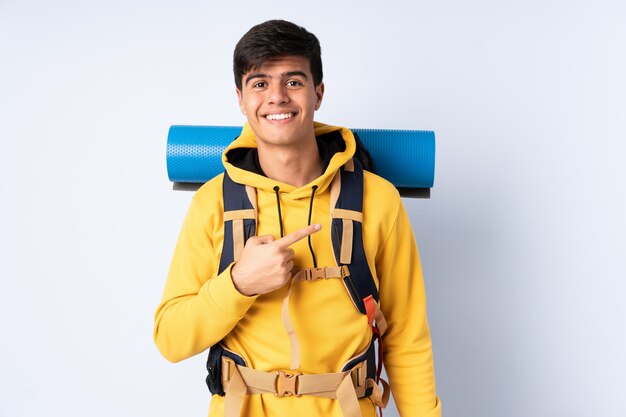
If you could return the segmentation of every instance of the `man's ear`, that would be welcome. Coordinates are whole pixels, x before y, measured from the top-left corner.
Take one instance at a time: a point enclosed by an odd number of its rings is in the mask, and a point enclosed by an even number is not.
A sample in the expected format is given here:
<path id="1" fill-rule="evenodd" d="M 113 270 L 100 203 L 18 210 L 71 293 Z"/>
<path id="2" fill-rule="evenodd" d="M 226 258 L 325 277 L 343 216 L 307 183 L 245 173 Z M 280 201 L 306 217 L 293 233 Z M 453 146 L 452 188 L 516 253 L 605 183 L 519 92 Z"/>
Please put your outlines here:
<path id="1" fill-rule="evenodd" d="M 236 88 L 237 98 L 238 98 L 238 102 L 241 112 L 245 115 L 246 115 L 245 108 L 243 105 L 242 100 L 242 93 L 240 89 L 238 88 Z"/>
<path id="2" fill-rule="evenodd" d="M 322 101 L 324 93 L 324 83 L 322 82 L 315 88 L 316 92 L 317 100 L 315 107 L 315 110 L 318 110 L 320 108 Z"/>

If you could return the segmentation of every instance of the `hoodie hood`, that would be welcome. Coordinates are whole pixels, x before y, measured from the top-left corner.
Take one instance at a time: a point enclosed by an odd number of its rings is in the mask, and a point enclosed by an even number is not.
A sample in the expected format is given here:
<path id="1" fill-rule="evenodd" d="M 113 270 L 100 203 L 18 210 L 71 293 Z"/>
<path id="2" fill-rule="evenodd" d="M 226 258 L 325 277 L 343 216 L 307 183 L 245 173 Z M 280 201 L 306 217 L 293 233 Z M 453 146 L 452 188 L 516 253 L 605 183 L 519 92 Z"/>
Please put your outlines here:
<path id="1" fill-rule="evenodd" d="M 287 197 L 297 199 L 310 197 L 312 187 L 317 186 L 318 192 L 324 192 L 329 186 L 336 172 L 353 157 L 356 149 L 356 143 L 353 133 L 347 128 L 328 125 L 314 122 L 314 129 L 320 153 L 325 168 L 323 174 L 313 181 L 301 187 L 297 187 L 266 177 L 263 173 L 259 164 L 256 146 L 256 138 L 248 123 L 244 125 L 240 136 L 229 145 L 224 152 L 222 158 L 224 166 L 230 177 L 236 182 L 252 186 L 258 189 L 273 192 L 274 187 L 279 186 L 281 193 L 286 193 Z"/>

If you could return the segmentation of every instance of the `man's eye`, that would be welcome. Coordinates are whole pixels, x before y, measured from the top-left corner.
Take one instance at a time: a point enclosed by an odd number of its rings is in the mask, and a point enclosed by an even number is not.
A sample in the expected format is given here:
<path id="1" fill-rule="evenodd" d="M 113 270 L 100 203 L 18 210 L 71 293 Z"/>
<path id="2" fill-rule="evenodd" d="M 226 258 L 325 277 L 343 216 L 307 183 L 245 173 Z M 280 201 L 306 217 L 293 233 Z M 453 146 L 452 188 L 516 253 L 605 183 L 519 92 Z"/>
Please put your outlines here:
<path id="1" fill-rule="evenodd" d="M 301 86 L 303 85 L 300 81 L 296 80 L 291 80 L 287 82 L 287 85 L 292 87 L 297 86 Z"/>
<path id="2" fill-rule="evenodd" d="M 264 81 L 260 81 L 258 82 L 253 84 L 253 88 L 262 88 L 266 87 L 266 83 Z"/>

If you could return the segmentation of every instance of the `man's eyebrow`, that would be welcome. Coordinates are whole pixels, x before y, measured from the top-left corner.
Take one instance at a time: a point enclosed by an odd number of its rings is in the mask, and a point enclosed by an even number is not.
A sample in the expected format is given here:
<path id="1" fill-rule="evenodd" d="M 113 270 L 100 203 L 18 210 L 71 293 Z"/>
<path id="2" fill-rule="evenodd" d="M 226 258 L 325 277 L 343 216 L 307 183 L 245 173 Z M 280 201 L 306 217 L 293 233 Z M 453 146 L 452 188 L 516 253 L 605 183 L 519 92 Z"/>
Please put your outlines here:
<path id="1" fill-rule="evenodd" d="M 251 80 L 259 78 L 272 78 L 267 75 L 268 74 L 260 73 L 252 73 L 245 78 L 244 84 L 247 85 Z M 304 78 L 306 80 L 308 80 L 308 77 L 306 73 L 302 71 L 290 71 L 281 74 L 281 77 L 285 77 L 300 76 Z"/>
<path id="2" fill-rule="evenodd" d="M 262 73 L 255 73 L 248 75 L 245 79 L 245 80 L 244 84 L 247 85 L 252 79 L 259 78 L 267 78 L 267 75 Z"/>
<path id="3" fill-rule="evenodd" d="M 291 71 L 282 74 L 284 77 L 299 76 L 303 77 L 304 79 L 308 79 L 308 78 L 306 73 L 302 71 Z"/>

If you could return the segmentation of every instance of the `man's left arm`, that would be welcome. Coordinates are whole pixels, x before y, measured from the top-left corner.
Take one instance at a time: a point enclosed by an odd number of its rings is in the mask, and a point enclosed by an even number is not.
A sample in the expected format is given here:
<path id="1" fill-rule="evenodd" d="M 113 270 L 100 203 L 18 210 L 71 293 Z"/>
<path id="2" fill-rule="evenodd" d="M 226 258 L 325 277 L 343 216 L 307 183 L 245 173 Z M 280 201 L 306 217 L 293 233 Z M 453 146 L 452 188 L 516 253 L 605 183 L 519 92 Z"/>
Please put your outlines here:
<path id="1" fill-rule="evenodd" d="M 408 216 L 399 197 L 396 214 L 392 225 L 376 257 L 376 269 L 379 280 L 381 307 L 389 325 L 383 339 L 385 369 L 389 378 L 396 405 L 401 416 L 437 417 L 441 415 L 440 403 L 436 393 L 431 341 L 426 311 L 426 298 L 421 265 L 419 255 Z"/>

